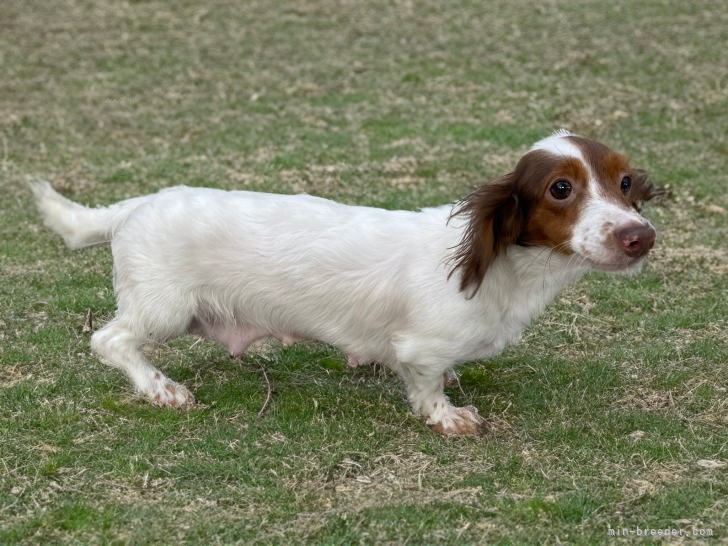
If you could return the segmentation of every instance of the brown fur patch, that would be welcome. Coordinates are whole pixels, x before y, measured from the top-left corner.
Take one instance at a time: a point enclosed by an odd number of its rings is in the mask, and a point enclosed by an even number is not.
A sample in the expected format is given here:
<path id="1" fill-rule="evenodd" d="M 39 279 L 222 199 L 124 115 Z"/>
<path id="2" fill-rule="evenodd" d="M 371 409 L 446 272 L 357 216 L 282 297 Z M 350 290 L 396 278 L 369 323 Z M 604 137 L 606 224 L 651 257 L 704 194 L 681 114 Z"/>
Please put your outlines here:
<path id="1" fill-rule="evenodd" d="M 583 202 L 585 197 L 588 178 L 588 173 L 582 162 L 574 158 L 567 158 L 560 161 L 559 165 L 544 178 L 543 182 L 541 198 L 536 201 L 528 220 L 527 231 L 524 235 L 524 243 L 543 245 L 555 249 L 559 252 L 568 255 L 572 253 L 572 249 L 566 244 L 571 238 L 574 226 L 578 217 L 580 206 Z M 552 183 L 559 180 L 566 180 L 571 184 L 574 197 L 564 203 L 543 197 Z"/>
<path id="2" fill-rule="evenodd" d="M 602 194 L 616 202 L 623 203 L 628 207 L 633 207 L 640 211 L 640 203 L 651 199 L 654 195 L 654 186 L 645 170 L 631 168 L 627 157 L 617 153 L 601 143 L 581 137 L 572 136 L 567 138 L 578 147 L 594 173 Z M 621 190 L 621 182 L 624 177 L 630 177 L 632 184 L 630 192 L 625 196 Z"/>
<path id="3" fill-rule="evenodd" d="M 632 182 L 633 186 L 631 196 L 633 200 L 633 206 L 636 210 L 641 211 L 641 204 L 653 198 L 656 193 L 655 187 L 647 171 L 640 169 L 633 169 L 633 173 Z"/>
<path id="4" fill-rule="evenodd" d="M 455 264 L 450 276 L 458 269 L 461 273 L 460 287 L 462 291 L 472 287 L 471 297 L 477 292 L 488 268 L 495 258 L 506 252 L 507 247 L 520 241 L 523 237 L 530 208 L 539 195 L 545 177 L 554 170 L 561 160 L 545 151 L 532 151 L 523 156 L 513 172 L 486 184 L 466 197 L 458 204 L 451 217 L 463 216 L 468 218 L 468 224 L 462 239 L 451 259 Z"/>

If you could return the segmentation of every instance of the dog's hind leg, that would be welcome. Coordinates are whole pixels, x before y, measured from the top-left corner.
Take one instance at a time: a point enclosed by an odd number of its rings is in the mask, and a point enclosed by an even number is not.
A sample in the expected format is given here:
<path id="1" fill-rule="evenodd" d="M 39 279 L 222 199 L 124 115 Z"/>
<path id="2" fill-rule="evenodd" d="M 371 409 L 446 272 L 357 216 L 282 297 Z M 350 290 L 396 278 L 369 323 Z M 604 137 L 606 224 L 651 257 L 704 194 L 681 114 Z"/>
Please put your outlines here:
<path id="1" fill-rule="evenodd" d="M 194 398 L 187 388 L 174 382 L 148 362 L 140 348 L 147 340 L 137 335 L 130 329 L 117 317 L 111 321 L 93 335 L 91 341 L 92 348 L 102 359 L 125 372 L 130 378 L 139 392 L 153 403 L 163 406 L 178 407 L 189 405 L 194 402 Z"/>

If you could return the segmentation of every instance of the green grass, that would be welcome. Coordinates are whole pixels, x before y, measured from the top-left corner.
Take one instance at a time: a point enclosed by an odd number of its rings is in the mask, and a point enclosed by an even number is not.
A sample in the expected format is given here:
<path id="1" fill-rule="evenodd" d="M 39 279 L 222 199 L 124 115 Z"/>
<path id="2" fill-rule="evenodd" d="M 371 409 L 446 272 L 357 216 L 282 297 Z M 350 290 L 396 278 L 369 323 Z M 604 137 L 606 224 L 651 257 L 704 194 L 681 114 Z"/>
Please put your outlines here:
<path id="1" fill-rule="evenodd" d="M 613 544 L 617 539 L 652 544 L 655 538 L 609 538 L 608 527 L 710 529 L 726 541 L 728 410 L 728 197 L 728 13 L 720 0 L 642 2 L 581 0 L 534 3 L 523 0 L 395 2 L 90 2 L 78 0 L 64 3 L 0 1 L 0 544 Z M 217 345 L 185 338 L 149 349 L 150 360 L 193 391 L 199 404 L 185 412 L 155 408 L 138 398 L 125 378 L 93 357 L 82 329 L 86 308 L 92 308 L 96 327 L 115 312 L 108 247 L 71 251 L 42 225 L 25 186 L 26 176 L 43 176 L 69 197 L 90 205 L 104 204 L 176 184 L 322 195 L 347 203 L 409 209 L 451 202 L 482 181 L 506 173 L 534 141 L 561 127 L 605 142 L 651 172 L 671 195 L 645 208 L 660 236 L 646 270 L 633 278 L 592 274 L 564 292 L 515 344 L 494 359 L 462 366 L 461 390 L 447 391 L 456 404 L 475 404 L 493 425 L 487 438 L 446 439 L 433 434 L 409 409 L 401 381 L 379 368 L 347 369 L 344 354 L 316 342 L 270 346 L 234 361 Z M 273 383 L 272 401 L 258 418 L 267 392 L 263 368 Z"/>

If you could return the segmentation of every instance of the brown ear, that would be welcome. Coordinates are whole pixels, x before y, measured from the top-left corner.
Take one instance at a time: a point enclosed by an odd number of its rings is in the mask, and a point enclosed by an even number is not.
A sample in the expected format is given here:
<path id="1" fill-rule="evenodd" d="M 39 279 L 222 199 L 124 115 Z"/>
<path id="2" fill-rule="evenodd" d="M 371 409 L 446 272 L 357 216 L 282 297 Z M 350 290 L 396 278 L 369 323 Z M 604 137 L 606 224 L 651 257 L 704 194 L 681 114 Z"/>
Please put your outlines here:
<path id="1" fill-rule="evenodd" d="M 517 243 L 525 225 L 525 217 L 516 188 L 514 172 L 500 178 L 494 180 L 478 189 L 460 201 L 449 218 L 462 217 L 468 222 L 464 234 L 449 261 L 455 264 L 448 277 L 449 279 L 458 269 L 461 274 L 460 291 L 471 289 L 468 299 L 473 297 L 478 291 L 488 268 L 498 255 L 505 253 L 508 246 Z"/>
<path id="2" fill-rule="evenodd" d="M 635 201 L 635 207 L 639 212 L 641 202 L 647 201 L 653 198 L 656 193 L 655 187 L 647 171 L 640 169 L 633 169 L 634 177 L 632 191 L 632 197 Z"/>

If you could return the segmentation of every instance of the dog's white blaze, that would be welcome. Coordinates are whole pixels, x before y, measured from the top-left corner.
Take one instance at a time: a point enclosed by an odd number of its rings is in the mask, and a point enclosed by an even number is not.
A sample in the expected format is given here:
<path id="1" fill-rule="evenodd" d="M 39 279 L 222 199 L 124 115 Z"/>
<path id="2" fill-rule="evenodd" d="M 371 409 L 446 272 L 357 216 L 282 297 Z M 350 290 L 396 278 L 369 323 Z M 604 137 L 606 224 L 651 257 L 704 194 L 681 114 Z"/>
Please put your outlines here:
<path id="1" fill-rule="evenodd" d="M 559 157 L 567 158 L 572 157 L 580 160 L 589 169 L 587 162 L 585 161 L 581 151 L 577 146 L 566 138 L 572 134 L 563 129 L 556 132 L 550 136 L 537 142 L 531 147 L 529 151 L 543 150 Z"/>

